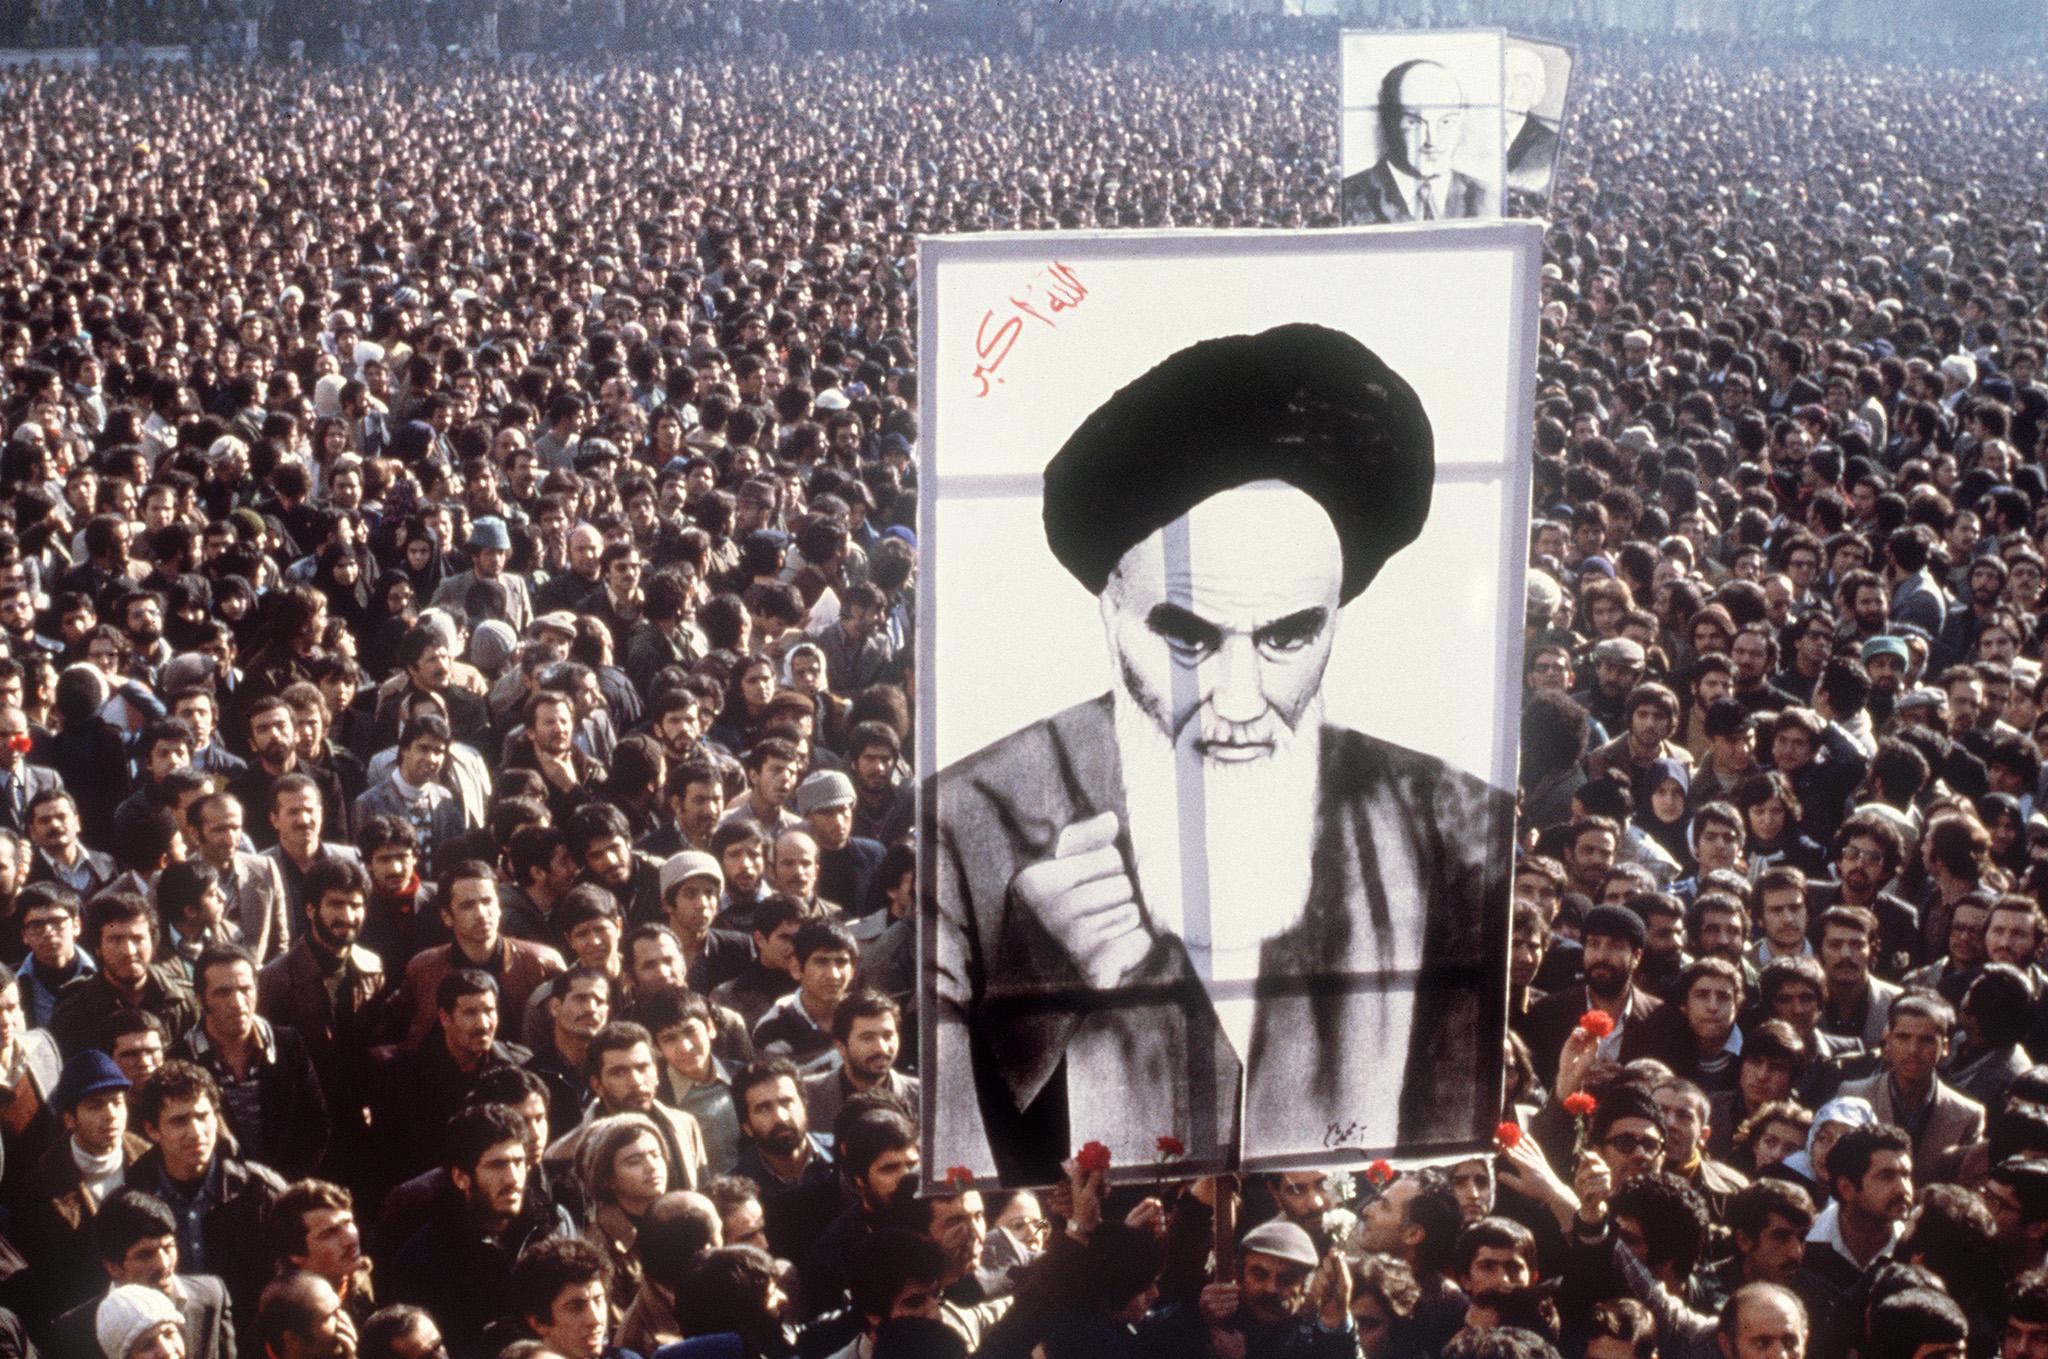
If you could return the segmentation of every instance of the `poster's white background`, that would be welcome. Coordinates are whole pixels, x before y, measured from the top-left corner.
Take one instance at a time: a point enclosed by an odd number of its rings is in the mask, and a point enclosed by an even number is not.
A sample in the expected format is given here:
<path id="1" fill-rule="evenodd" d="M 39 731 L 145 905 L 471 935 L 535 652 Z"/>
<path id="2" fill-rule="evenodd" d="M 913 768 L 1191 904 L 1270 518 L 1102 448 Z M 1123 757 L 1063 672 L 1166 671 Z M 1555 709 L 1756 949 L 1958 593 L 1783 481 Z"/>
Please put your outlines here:
<path id="1" fill-rule="evenodd" d="M 921 587 L 931 602 L 927 768 L 940 768 L 1017 729 L 1108 689 L 1112 681 L 1096 601 L 1056 563 L 1043 541 L 1041 470 L 1089 411 L 1163 358 L 1197 340 L 1307 320 L 1352 333 L 1413 385 L 1434 427 L 1439 480 L 1426 528 L 1345 611 L 1324 688 L 1328 720 L 1424 751 L 1502 786 L 1512 786 L 1512 752 L 1503 765 L 1495 745 L 1513 696 L 1504 693 L 1503 640 L 1520 630 L 1520 563 L 1504 560 L 1503 515 L 1527 513 L 1508 501 L 1518 478 L 1511 461 L 1518 412 L 1526 429 L 1526 376 L 1515 369 L 1530 322 L 1518 293 L 1517 252 L 1499 243 L 1523 226 L 1442 224 L 1345 232 L 1345 249 L 1290 250 L 1279 235 L 1161 234 L 1155 250 L 1107 260 L 1078 252 L 1067 237 L 1046 236 L 1042 258 L 975 259 L 937 250 L 923 259 L 936 297 L 936 349 L 920 364 L 935 406 L 922 470 L 936 499 L 926 523 L 927 573 Z M 975 375 L 977 330 L 993 311 L 985 336 L 1015 309 L 1040 268 L 1062 259 L 1088 291 L 1085 300 L 1044 324 L 1028 318 L 983 398 Z"/>
<path id="2" fill-rule="evenodd" d="M 1427 59 L 1441 63 L 1457 77 L 1463 90 L 1467 110 L 1463 139 L 1453 160 L 1454 168 L 1500 191 L 1503 160 L 1501 108 L 1503 35 L 1497 31 L 1399 32 L 1344 32 L 1340 38 L 1341 170 L 1346 177 L 1373 166 L 1385 151 L 1377 104 L 1382 80 L 1392 68 L 1410 60 Z"/>

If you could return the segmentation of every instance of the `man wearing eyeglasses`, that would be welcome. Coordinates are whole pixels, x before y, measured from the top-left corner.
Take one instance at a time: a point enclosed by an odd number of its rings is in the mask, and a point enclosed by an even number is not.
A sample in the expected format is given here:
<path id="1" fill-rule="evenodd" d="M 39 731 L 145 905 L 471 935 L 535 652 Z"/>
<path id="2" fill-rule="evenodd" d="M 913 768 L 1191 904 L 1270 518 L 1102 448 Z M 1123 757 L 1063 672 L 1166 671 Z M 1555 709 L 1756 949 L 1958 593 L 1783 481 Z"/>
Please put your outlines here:
<path id="1" fill-rule="evenodd" d="M 1661 1113 L 1653 1098 L 1636 1089 L 1619 1086 L 1602 1097 L 1593 1115 L 1588 1132 L 1588 1149 L 1606 1165 L 1616 1186 L 1623 1184 L 1638 1175 L 1655 1174 L 1663 1169 L 1666 1145 Z"/>
<path id="2" fill-rule="evenodd" d="M 1921 946 L 1919 909 L 1887 889 L 1898 874 L 1905 853 L 1902 833 L 1880 812 L 1863 811 L 1843 822 L 1834 839 L 1836 881 L 1816 883 L 1809 888 L 1808 919 L 1817 923 L 1825 910 L 1834 905 L 1856 906 L 1869 911 L 1878 919 L 1879 936 L 1872 960 L 1872 970 L 1886 977 L 1900 977 L 1920 960 Z"/>

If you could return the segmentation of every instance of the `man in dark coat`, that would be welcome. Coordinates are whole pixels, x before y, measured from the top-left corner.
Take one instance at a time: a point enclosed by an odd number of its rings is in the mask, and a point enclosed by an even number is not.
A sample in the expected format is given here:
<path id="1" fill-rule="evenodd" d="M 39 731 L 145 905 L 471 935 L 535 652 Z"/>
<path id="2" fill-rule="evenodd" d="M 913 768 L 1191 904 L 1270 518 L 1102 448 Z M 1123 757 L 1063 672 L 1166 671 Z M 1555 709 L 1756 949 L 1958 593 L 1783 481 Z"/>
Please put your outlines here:
<path id="1" fill-rule="evenodd" d="M 220 1278 L 181 1271 L 177 1220 L 163 1201 L 133 1188 L 118 1188 L 105 1198 L 93 1220 L 91 1234 L 98 1259 L 99 1281 L 106 1286 L 50 1323 L 48 1352 L 62 1357 L 99 1355 L 95 1319 L 107 1288 L 134 1285 L 156 1288 L 175 1302 L 183 1318 L 186 1359 L 226 1359 L 234 1354 L 233 1323 L 227 1293 Z"/>
<path id="2" fill-rule="evenodd" d="M 191 1272 L 217 1275 L 227 1285 L 239 1331 L 247 1332 L 262 1288 L 272 1274 L 264 1228 L 270 1207 L 286 1183 L 269 1168 L 240 1158 L 223 1137 L 222 1095 L 209 1073 L 189 1061 L 169 1060 L 137 1089 L 134 1116 L 155 1146 L 127 1170 L 125 1185 L 156 1197 L 169 1207 L 175 1223 L 179 1258 Z"/>

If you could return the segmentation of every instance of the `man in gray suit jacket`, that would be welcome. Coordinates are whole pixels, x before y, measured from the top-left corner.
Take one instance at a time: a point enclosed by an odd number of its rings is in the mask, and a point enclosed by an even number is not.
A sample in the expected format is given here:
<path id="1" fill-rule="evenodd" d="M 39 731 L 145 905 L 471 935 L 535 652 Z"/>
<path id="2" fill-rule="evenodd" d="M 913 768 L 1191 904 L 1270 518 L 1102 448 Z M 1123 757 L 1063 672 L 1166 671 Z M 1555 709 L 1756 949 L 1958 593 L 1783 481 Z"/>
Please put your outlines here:
<path id="1" fill-rule="evenodd" d="M 196 800 L 187 810 L 187 817 L 201 857 L 217 871 L 228 902 L 224 917 L 238 925 L 243 943 L 260 965 L 280 956 L 289 946 L 291 930 L 285 884 L 276 858 L 241 850 L 245 810 L 233 794 L 217 793 Z"/>
<path id="2" fill-rule="evenodd" d="M 28 806 L 43 790 L 62 788 L 61 778 L 53 769 L 27 763 L 30 738 L 29 720 L 20 708 L 0 708 L 0 828 L 26 835 L 28 828 Z"/>
<path id="3" fill-rule="evenodd" d="M 176 1303 L 183 1317 L 187 1359 L 221 1359 L 234 1353 L 228 1299 L 220 1278 L 178 1273 L 177 1223 L 169 1208 L 153 1196 L 124 1186 L 111 1192 L 94 1215 L 93 1233 L 111 1288 L 125 1284 L 156 1288 Z M 51 1352 L 58 1355 L 95 1355 L 99 1353 L 95 1324 L 101 1293 L 63 1314 L 50 1325 Z"/>
<path id="4" fill-rule="evenodd" d="M 1499 189 L 1455 168 L 1454 159 L 1464 141 L 1466 110 L 1462 88 L 1454 74 L 1437 62 L 1417 59 L 1393 67 L 1382 81 L 1378 110 L 1384 155 L 1370 167 L 1345 179 L 1342 186 L 1342 221 L 1353 225 L 1499 216 Z"/>
<path id="5" fill-rule="evenodd" d="M 1985 1107 L 1951 1088 L 1937 1075 L 1954 1018 L 1949 1006 L 1936 997 L 1902 996 L 1892 1005 L 1883 1045 L 1884 1068 L 1865 1080 L 1844 1083 L 1839 1094 L 1867 1099 L 1882 1123 L 1902 1127 L 1914 1140 L 1913 1166 L 1916 1178 L 1925 1182 L 1951 1178 L 1961 1149 L 1982 1138 L 1985 1127 Z"/>
<path id="6" fill-rule="evenodd" d="M 1121 1164 L 1153 1159 L 1161 1133 L 1183 1141 L 1183 1172 L 1201 1174 L 1251 1156 L 1346 1157 L 1482 1140 L 1498 1118 L 1511 812 L 1506 794 L 1433 758 L 1322 721 L 1321 688 L 1340 611 L 1424 525 L 1434 480 L 1433 435 L 1419 401 L 1403 379 L 1348 334 L 1298 325 L 1201 342 L 1166 359 L 1091 414 L 1046 468 L 1044 518 L 1051 552 L 1099 600 L 1116 687 L 1009 735 L 938 773 L 928 808 L 930 991 L 938 1041 L 926 1091 L 935 1161 L 1022 1183 L 1050 1183 L 1073 1145 L 1099 1138 Z"/>

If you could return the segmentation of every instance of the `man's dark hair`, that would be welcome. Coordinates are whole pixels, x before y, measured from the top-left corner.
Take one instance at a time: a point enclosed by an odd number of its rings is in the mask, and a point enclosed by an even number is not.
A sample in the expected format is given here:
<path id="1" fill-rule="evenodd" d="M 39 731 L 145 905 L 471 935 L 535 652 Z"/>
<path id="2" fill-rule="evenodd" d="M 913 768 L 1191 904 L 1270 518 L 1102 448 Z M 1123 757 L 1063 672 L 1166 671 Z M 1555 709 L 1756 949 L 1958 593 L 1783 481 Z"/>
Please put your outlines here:
<path id="1" fill-rule="evenodd" d="M 1741 1061 L 1762 1060 L 1784 1063 L 1790 1070 L 1795 1084 L 1804 1078 L 1811 1059 L 1811 1052 L 1803 1037 L 1788 1023 L 1774 1018 L 1752 1024 L 1746 1032 Z"/>
<path id="2" fill-rule="evenodd" d="M 737 1332 L 744 1338 L 757 1338 L 776 1324 L 766 1307 L 769 1286 L 781 1277 L 777 1262 L 765 1251 L 753 1246 L 728 1246 L 709 1251 L 692 1263 L 675 1295 L 675 1318 L 681 1333 L 692 1336 Z"/>
<path id="3" fill-rule="evenodd" d="M 117 821 L 111 842 L 116 863 L 125 869 L 133 870 L 146 876 L 159 868 L 179 838 L 180 830 L 175 814 L 164 807 L 146 806 Z"/>
<path id="4" fill-rule="evenodd" d="M 901 757 L 901 742 L 894 730 L 883 722 L 866 721 L 858 723 L 852 728 L 847 738 L 846 753 L 849 761 L 857 761 L 867 750 L 877 748 L 886 750 L 892 759 Z"/>
<path id="5" fill-rule="evenodd" d="M 801 1089 L 801 1075 L 795 1064 L 785 1057 L 751 1061 L 732 1080 L 731 1093 L 740 1122 L 744 1126 L 746 1119 L 746 1103 L 749 1092 L 756 1087 L 786 1077 Z"/>
<path id="6" fill-rule="evenodd" d="M 592 921 L 600 920 L 623 921 L 623 914 L 618 899 L 612 891 L 596 883 L 582 882 L 570 888 L 548 913 L 548 924 L 565 941 L 575 929 Z"/>
<path id="7" fill-rule="evenodd" d="M 1827 1170 L 1830 1188 L 1839 1194 L 1838 1184 L 1845 1179 L 1853 1186 L 1860 1186 L 1877 1154 L 1883 1151 L 1910 1156 L 1913 1145 L 1910 1135 L 1898 1127 L 1884 1124 L 1869 1124 L 1850 1129 L 1842 1134 L 1827 1155 Z"/>
<path id="8" fill-rule="evenodd" d="M 2037 1269 L 2013 1280 L 2005 1289 L 2003 1310 L 2006 1317 L 2038 1325 L 2048 1325 L 2048 1269 Z"/>
<path id="9" fill-rule="evenodd" d="M 613 1051 L 629 1051 L 636 1045 L 645 1044 L 652 1053 L 655 1046 L 653 1037 L 643 1025 L 634 1022 L 614 1020 L 601 1027 L 588 1043 L 585 1056 L 585 1075 L 594 1081 L 602 1073 L 604 1056 Z"/>
<path id="10" fill-rule="evenodd" d="M 209 973 L 214 969 L 239 963 L 248 966 L 252 979 L 259 967 L 250 952 L 237 943 L 214 942 L 205 945 L 192 965 L 193 988 L 203 1004 L 209 984 Z"/>
<path id="11" fill-rule="evenodd" d="M 1464 1225 L 1462 1209 L 1447 1183 L 1439 1175 L 1423 1179 L 1419 1192 L 1409 1197 L 1402 1209 L 1402 1226 L 1419 1228 L 1424 1235 L 1415 1249 L 1415 1267 L 1419 1275 L 1450 1275 L 1453 1271 Z"/>
<path id="12" fill-rule="evenodd" d="M 1655 1319 L 1644 1305 L 1632 1298 L 1614 1298 L 1595 1303 L 1590 1316 L 1588 1339 L 1604 1338 L 1618 1340 L 1632 1347 L 1633 1359 L 1653 1359 L 1656 1353 L 1657 1333 Z"/>
<path id="13" fill-rule="evenodd" d="M 117 1265 L 138 1242 L 177 1235 L 177 1221 L 167 1206 L 154 1196 L 126 1186 L 114 1189 L 95 1211 L 90 1224 L 92 1241 L 101 1260 Z"/>
<path id="14" fill-rule="evenodd" d="M 1762 1236 L 1772 1215 L 1780 1216 L 1803 1237 L 1816 1216 L 1813 1201 L 1804 1188 L 1787 1180 L 1767 1176 L 1757 1179 L 1729 1198 L 1723 1213 L 1723 1223 L 1730 1231 L 1746 1235 L 1754 1241 Z"/>
<path id="15" fill-rule="evenodd" d="M 1707 1242 L 1710 1220 L 1706 1204 L 1681 1178 L 1667 1172 L 1637 1175 L 1617 1189 L 1609 1205 L 1613 1215 L 1633 1219 L 1641 1231 L 1646 1251 L 1645 1266 L 1654 1271 L 1669 1263 L 1678 1278 L 1689 1277 L 1698 1264 Z"/>
<path id="16" fill-rule="evenodd" d="M 353 1198 L 347 1189 L 325 1180 L 309 1179 L 293 1183 L 275 1200 L 265 1218 L 264 1233 L 267 1252 L 275 1265 L 282 1270 L 289 1270 L 291 1256 L 305 1253 L 307 1246 L 305 1214 L 320 1210 L 338 1210 L 353 1211 Z"/>
<path id="17" fill-rule="evenodd" d="M 107 891 L 93 898 L 85 908 L 80 940 L 88 952 L 98 954 L 101 950 L 101 934 L 108 926 L 139 921 L 147 922 L 154 937 L 157 924 L 156 914 L 146 898 L 137 893 L 125 891 Z"/>
<path id="18" fill-rule="evenodd" d="M 362 863 L 357 860 L 322 854 L 316 857 L 303 878 L 303 895 L 307 911 L 314 910 L 329 892 L 361 893 L 367 901 L 371 888 L 369 877 Z"/>
<path id="19" fill-rule="evenodd" d="M 764 939 L 772 937 L 775 932 L 792 922 L 806 921 L 803 905 L 794 898 L 782 893 L 772 893 L 755 904 L 751 928 L 752 933 Z"/>
<path id="20" fill-rule="evenodd" d="M 855 990 L 839 1002 L 832 1017 L 830 1028 L 834 1041 L 843 1044 L 849 1039 L 854 1021 L 890 1016 L 896 1020 L 900 1031 L 902 1020 L 901 1006 L 885 994 L 871 989 Z"/>
<path id="21" fill-rule="evenodd" d="M 1795 982 L 1809 986 L 1822 996 L 1826 995 L 1826 975 L 1817 959 L 1803 955 L 1773 958 L 1759 973 L 1757 986 L 1760 999 L 1767 1008 L 1773 1004 L 1780 989 Z"/>
<path id="22" fill-rule="evenodd" d="M 513 1108 L 502 1104 L 480 1104 L 462 1108 L 449 1120 L 444 1137 L 444 1167 L 472 1175 L 483 1156 L 493 1147 L 509 1142 L 525 1144 L 526 1122 Z"/>
<path id="23" fill-rule="evenodd" d="M 2032 1020 L 2030 1011 L 2035 998 L 2033 988 L 2025 974 L 2012 964 L 1993 962 L 1984 965 L 1964 994 L 1962 1008 L 1975 1019 L 1985 1043 L 1990 1049 L 2021 1042 L 2026 1038 Z"/>
<path id="24" fill-rule="evenodd" d="M 482 880 L 497 883 L 496 872 L 489 863 L 475 859 L 465 859 L 448 866 L 445 870 L 437 868 L 439 877 L 433 903 L 436 915 L 452 909 L 455 884 L 462 881 Z"/>
<path id="25" fill-rule="evenodd" d="M 452 732 L 446 719 L 434 712 L 424 712 L 407 718 L 401 726 L 396 748 L 402 751 L 423 737 L 435 739 L 447 746 L 453 742 Z"/>
<path id="26" fill-rule="evenodd" d="M 2012 1158 L 1999 1163 L 1989 1173 L 1989 1180 L 2011 1190 L 2017 1200 L 2023 1222 L 2031 1224 L 2048 1221 L 2048 1160 L 2029 1158 Z"/>
<path id="27" fill-rule="evenodd" d="M 586 859 L 590 846 L 599 841 L 612 838 L 631 839 L 631 827 L 624 813 L 616 807 L 603 803 L 587 803 L 575 810 L 564 827 L 572 857 L 580 863 Z"/>
<path id="28" fill-rule="evenodd" d="M 172 1040 L 168 1024 L 159 1016 L 153 1012 L 129 1006 L 123 1006 L 112 1011 L 94 1028 L 94 1046 L 111 1057 L 120 1038 L 145 1031 L 155 1033 L 167 1049 Z"/>
<path id="29" fill-rule="evenodd" d="M 1959 1345 L 1969 1340 L 1969 1324 L 1960 1306 L 1950 1297 L 1932 1288 L 1909 1288 L 1880 1300 L 1870 1309 L 1868 1324 L 1859 1353 L 1865 1359 L 1910 1359 L 1925 1345 Z"/>
<path id="30" fill-rule="evenodd" d="M 1440 1359 L 1561 1359 L 1557 1347 L 1543 1335 L 1521 1327 L 1500 1326 L 1484 1329 L 1463 1328 L 1440 1352 Z"/>
<path id="31" fill-rule="evenodd" d="M 1614 1124 L 1625 1119 L 1639 1119 L 1646 1120 L 1661 1128 L 1661 1115 L 1651 1095 L 1637 1086 L 1617 1083 L 1599 1095 L 1596 1109 L 1589 1120 L 1588 1139 L 1594 1146 L 1605 1141 Z"/>
<path id="32" fill-rule="evenodd" d="M 295 771 L 282 776 L 272 785 L 265 813 L 274 813 L 285 797 L 310 792 L 318 798 L 320 793 L 319 785 L 312 777 L 302 772 Z M 323 835 L 326 828 L 323 820 Z"/>
<path id="33" fill-rule="evenodd" d="M 645 1213 L 633 1248 L 648 1279 L 672 1292 L 680 1288 L 686 1268 L 709 1249 L 722 1226 L 715 1203 L 707 1209 L 704 1199 L 672 1193 L 656 1201 Z"/>
<path id="34" fill-rule="evenodd" d="M 441 1014 L 452 1014 L 459 1000 L 470 995 L 488 994 L 494 997 L 499 996 L 499 988 L 495 978 L 488 973 L 476 968 L 456 968 L 444 975 L 436 986 L 436 1011 Z"/>
<path id="35" fill-rule="evenodd" d="M 210 1073 L 193 1062 L 173 1058 L 147 1077 L 133 1092 L 131 1103 L 135 1126 L 142 1127 L 158 1123 L 166 1105 L 174 1101 L 191 1103 L 206 1098 L 217 1113 L 221 1112 L 221 1101 L 218 1087 Z"/>
<path id="36" fill-rule="evenodd" d="M 827 920 L 806 920 L 793 939 L 794 957 L 799 967 L 803 966 L 813 954 L 823 951 L 843 951 L 857 960 L 860 955 L 859 942 L 845 926 Z"/>
<path id="37" fill-rule="evenodd" d="M 1995 1245 L 1996 1223 L 1980 1194 L 1953 1184 L 1937 1183 L 1918 1186 L 1910 1225 L 1898 1244 L 1896 1252 L 1900 1259 L 1915 1260 L 1941 1278 L 1952 1297 L 1974 1300 L 1983 1290 L 1983 1282 L 2001 1276 Z"/>
<path id="38" fill-rule="evenodd" d="M 906 1286 L 914 1282 L 938 1284 L 945 1276 L 948 1265 L 943 1247 L 925 1237 L 894 1229 L 886 1229 L 869 1234 L 847 1260 L 848 1285 L 855 1314 L 873 1322 L 886 1319 L 892 1304 Z"/>
<path id="39" fill-rule="evenodd" d="M 1454 1250 L 1452 1275 L 1456 1278 L 1467 1276 L 1480 1248 L 1511 1249 L 1529 1264 L 1532 1270 L 1538 1268 L 1535 1238 L 1528 1228 L 1509 1218 L 1498 1216 L 1485 1216 L 1466 1226 L 1458 1236 Z"/>
<path id="40" fill-rule="evenodd" d="M 544 1323 L 551 1322 L 554 1303 L 564 1289 L 598 1282 L 610 1288 L 611 1267 L 603 1252 L 578 1235 L 552 1238 L 527 1247 L 520 1253 L 512 1271 L 511 1294 L 518 1316 L 530 1326 L 536 1319 Z"/>
<path id="41" fill-rule="evenodd" d="M 481 1072 L 463 1100 L 465 1107 L 498 1104 L 514 1108 L 531 1098 L 539 1097 L 545 1103 L 550 1097 L 548 1086 L 538 1074 L 525 1067 L 506 1064 L 489 1067 Z"/>
<path id="42" fill-rule="evenodd" d="M 682 987 L 652 994 L 636 1002 L 635 1011 L 638 1021 L 651 1033 L 657 1036 L 688 1021 L 698 1020 L 715 1031 L 717 1022 L 715 1011 L 707 998 Z M 641 930 L 652 931 L 667 928 L 658 926 L 644 926 L 637 928 L 632 937 L 634 941 L 649 936 L 641 934 Z"/>
<path id="43" fill-rule="evenodd" d="M 863 1180 L 876 1160 L 886 1153 L 917 1146 L 917 1131 L 912 1120 L 899 1110 L 885 1108 L 864 1108 L 842 1128 L 835 1127 L 835 1147 L 842 1172 L 852 1181 Z"/>
<path id="44" fill-rule="evenodd" d="M 82 906 L 78 894 L 66 885 L 55 881 L 31 882 L 22 887 L 16 899 L 16 917 L 24 920 L 33 909 L 61 909 L 76 922 L 82 916 Z"/>
<path id="45" fill-rule="evenodd" d="M 799 758 L 798 748 L 790 741 L 780 736 L 769 736 L 761 739 L 748 749 L 742 759 L 743 768 L 750 774 L 759 773 L 769 759 L 778 759 L 788 763 L 795 763 Z"/>

